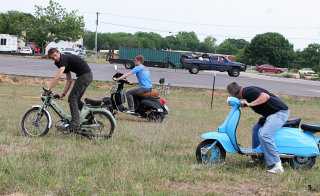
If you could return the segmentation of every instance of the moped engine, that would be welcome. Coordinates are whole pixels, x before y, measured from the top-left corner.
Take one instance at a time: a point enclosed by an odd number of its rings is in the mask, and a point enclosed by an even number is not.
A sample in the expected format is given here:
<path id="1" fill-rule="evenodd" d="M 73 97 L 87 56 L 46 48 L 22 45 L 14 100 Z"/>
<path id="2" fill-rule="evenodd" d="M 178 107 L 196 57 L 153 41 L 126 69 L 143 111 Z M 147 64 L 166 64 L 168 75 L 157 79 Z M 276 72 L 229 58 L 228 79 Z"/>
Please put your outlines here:
<path id="1" fill-rule="evenodd" d="M 58 121 L 55 125 L 56 129 L 60 131 L 61 131 L 65 130 L 65 126 L 66 128 L 69 124 L 69 122 L 61 120 L 62 121 Z"/>

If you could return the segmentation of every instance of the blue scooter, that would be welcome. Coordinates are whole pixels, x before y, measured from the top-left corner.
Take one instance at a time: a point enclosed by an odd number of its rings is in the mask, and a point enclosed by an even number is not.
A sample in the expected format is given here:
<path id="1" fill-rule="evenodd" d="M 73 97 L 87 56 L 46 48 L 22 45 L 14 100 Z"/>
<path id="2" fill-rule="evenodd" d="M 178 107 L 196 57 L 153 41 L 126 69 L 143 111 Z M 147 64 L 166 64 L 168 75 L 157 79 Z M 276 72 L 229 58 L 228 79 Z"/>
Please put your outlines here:
<path id="1" fill-rule="evenodd" d="M 240 119 L 241 113 L 240 109 L 241 103 L 239 99 L 234 97 L 228 97 L 228 105 L 233 107 L 232 108 L 224 122 L 218 129 L 216 132 L 209 132 L 202 135 L 201 138 L 206 139 L 199 144 L 196 150 L 196 158 L 198 163 L 209 164 L 218 164 L 224 161 L 227 152 L 232 153 L 236 153 L 244 155 L 251 155 L 254 159 L 254 161 L 261 162 L 264 160 L 263 155 L 263 150 L 261 145 L 254 149 L 245 149 L 239 148 L 236 137 L 236 131 L 238 123 Z M 319 138 L 313 135 L 317 132 L 320 132 L 320 126 L 311 124 L 302 124 L 301 126 L 302 132 L 299 128 L 301 118 L 289 119 L 278 132 L 274 135 L 277 148 L 282 162 L 289 162 L 292 168 L 310 168 L 316 163 L 316 157 L 320 155 L 319 150 Z"/>

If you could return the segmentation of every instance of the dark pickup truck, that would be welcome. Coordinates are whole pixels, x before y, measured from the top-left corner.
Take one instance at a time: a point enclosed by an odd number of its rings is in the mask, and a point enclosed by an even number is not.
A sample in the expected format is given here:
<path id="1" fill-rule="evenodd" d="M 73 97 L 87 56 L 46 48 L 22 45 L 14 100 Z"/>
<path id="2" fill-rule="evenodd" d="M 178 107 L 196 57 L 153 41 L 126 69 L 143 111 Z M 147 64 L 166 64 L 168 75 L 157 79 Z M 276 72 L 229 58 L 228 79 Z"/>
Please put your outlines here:
<path id="1" fill-rule="evenodd" d="M 203 56 L 197 59 L 182 59 L 181 61 L 183 68 L 188 69 L 191 74 L 196 74 L 201 70 L 214 70 L 222 72 L 228 72 L 228 75 L 232 77 L 237 77 L 240 75 L 240 71 L 245 71 L 247 67 L 245 64 L 230 61 L 229 59 L 224 56 L 220 55 L 211 55 L 209 56 Z"/>

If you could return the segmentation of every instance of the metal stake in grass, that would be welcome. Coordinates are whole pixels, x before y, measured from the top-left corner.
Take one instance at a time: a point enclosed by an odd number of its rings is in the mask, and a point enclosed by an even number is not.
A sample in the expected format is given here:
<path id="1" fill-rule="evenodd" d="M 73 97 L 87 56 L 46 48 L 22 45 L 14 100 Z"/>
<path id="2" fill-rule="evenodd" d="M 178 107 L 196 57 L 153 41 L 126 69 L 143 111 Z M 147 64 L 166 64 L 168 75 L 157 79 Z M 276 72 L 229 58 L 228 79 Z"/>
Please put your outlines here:
<path id="1" fill-rule="evenodd" d="M 213 106 L 213 101 L 214 93 L 215 83 L 216 73 L 214 73 L 213 84 L 212 92 L 211 101 L 211 111 Z"/>

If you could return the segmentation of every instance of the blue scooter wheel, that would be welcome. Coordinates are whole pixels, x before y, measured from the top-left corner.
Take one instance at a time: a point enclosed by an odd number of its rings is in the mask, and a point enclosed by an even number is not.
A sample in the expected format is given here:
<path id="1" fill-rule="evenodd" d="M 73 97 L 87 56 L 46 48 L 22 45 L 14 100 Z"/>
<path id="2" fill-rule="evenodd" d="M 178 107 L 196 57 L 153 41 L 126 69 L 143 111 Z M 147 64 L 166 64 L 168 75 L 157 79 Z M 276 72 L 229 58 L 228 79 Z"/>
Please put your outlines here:
<path id="1" fill-rule="evenodd" d="M 291 159 L 290 160 L 290 166 L 295 169 L 309 169 L 313 167 L 316 162 L 316 156 L 312 156 L 314 157 L 295 157 Z"/>
<path id="2" fill-rule="evenodd" d="M 198 163 L 205 164 L 210 164 L 208 165 L 217 164 L 223 162 L 224 162 L 226 156 L 226 152 L 222 146 L 219 142 L 211 149 L 204 155 L 201 151 L 202 148 L 208 148 L 213 144 L 215 140 L 212 140 L 208 139 L 210 140 L 205 140 L 201 142 L 198 146 L 196 150 L 196 158 Z"/>

